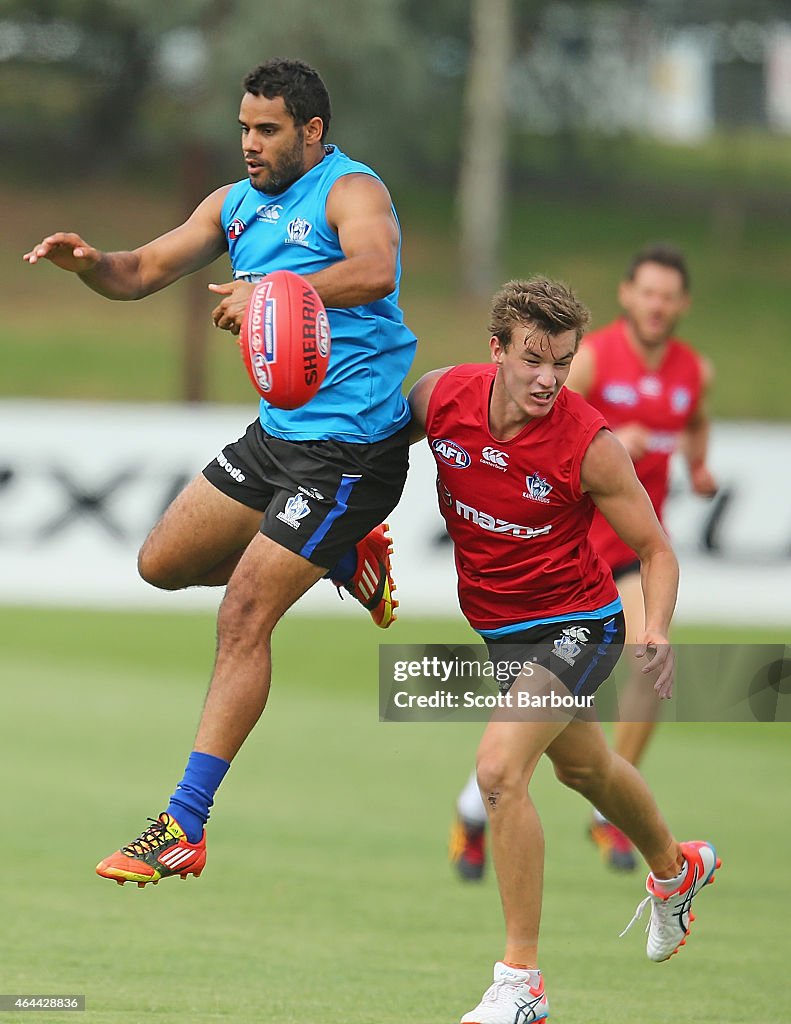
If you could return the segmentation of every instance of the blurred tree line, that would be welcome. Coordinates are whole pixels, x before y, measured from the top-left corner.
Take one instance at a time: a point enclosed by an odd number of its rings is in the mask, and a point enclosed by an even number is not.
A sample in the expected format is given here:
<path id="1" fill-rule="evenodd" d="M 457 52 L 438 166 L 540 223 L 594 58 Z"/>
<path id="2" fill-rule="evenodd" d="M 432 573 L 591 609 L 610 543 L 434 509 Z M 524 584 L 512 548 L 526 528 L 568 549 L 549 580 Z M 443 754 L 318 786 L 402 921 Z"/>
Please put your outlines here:
<path id="1" fill-rule="evenodd" d="M 623 114 L 637 108 L 629 65 L 644 62 L 651 47 L 679 30 L 705 31 L 726 87 L 718 90 L 738 123 L 765 71 L 758 51 L 777 25 L 791 30 L 790 0 L 343 0 L 87 0 L 0 0 L 0 176 L 33 184 L 121 175 L 179 189 L 184 215 L 216 185 L 243 177 L 237 120 L 241 78 L 247 70 L 271 56 L 296 56 L 318 67 L 328 86 L 334 107 L 330 139 L 380 172 L 393 190 L 419 192 L 427 185 L 457 190 L 463 287 L 487 295 L 499 277 L 498 258 L 509 193 L 608 195 L 635 206 L 695 203 L 711 210 L 712 231 L 719 245 L 740 248 L 750 211 L 760 206 L 788 218 L 787 189 L 791 171 L 781 169 L 771 190 L 761 167 L 750 184 L 728 171 L 736 151 L 729 136 L 711 142 L 707 156 L 714 173 L 661 176 L 656 148 L 644 147 L 639 124 Z M 206 334 L 197 318 L 206 279 L 195 274 L 185 316 L 184 345 L 195 347 Z M 185 381 L 184 394 L 198 398 L 204 387 L 198 378 Z M 201 374 L 202 359 L 185 360 L 188 373 Z"/>
<path id="2" fill-rule="evenodd" d="M 243 73 L 272 55 L 298 56 L 319 68 L 331 92 L 335 133 L 345 148 L 397 177 L 447 174 L 455 155 L 454 137 L 459 125 L 459 92 L 465 69 L 467 38 L 467 6 L 454 0 L 334 0 L 330 5 L 305 0 L 205 0 L 34 0 L 5 0 L 0 7 L 0 137 L 6 165 L 35 176 L 37 147 L 58 153 L 61 174 L 76 174 L 119 167 L 170 167 L 183 142 L 204 141 L 213 149 L 219 176 L 241 176 L 236 115 Z"/>
<path id="3" fill-rule="evenodd" d="M 333 95 L 335 136 L 343 147 L 380 168 L 389 180 L 454 183 L 468 125 L 462 102 L 475 39 L 490 20 L 506 17 L 509 28 L 501 58 L 508 66 L 506 86 L 512 167 L 530 173 L 531 126 L 518 108 L 530 100 L 521 72 L 530 64 L 533 81 L 546 79 L 541 105 L 547 106 L 553 130 L 541 132 L 543 150 L 551 150 L 550 173 L 562 175 L 573 157 L 575 175 L 585 174 L 590 152 L 574 114 L 583 92 L 592 85 L 577 72 L 594 36 L 627 19 L 634 38 L 657 24 L 665 31 L 685 25 L 757 23 L 791 18 L 788 0 L 644 0 L 627 4 L 589 0 L 508 0 L 509 11 L 498 14 L 498 4 L 472 0 L 266 0 L 49 0 L 0 0 L 0 137 L 4 168 L 35 177 L 37 148 L 57 149 L 60 174 L 139 168 L 171 169 L 184 141 L 206 143 L 221 178 L 240 174 L 235 115 L 241 77 L 247 69 L 273 55 L 298 56 L 319 67 Z M 546 46 L 548 25 L 553 33 L 555 68 L 550 79 L 540 49 Z"/>

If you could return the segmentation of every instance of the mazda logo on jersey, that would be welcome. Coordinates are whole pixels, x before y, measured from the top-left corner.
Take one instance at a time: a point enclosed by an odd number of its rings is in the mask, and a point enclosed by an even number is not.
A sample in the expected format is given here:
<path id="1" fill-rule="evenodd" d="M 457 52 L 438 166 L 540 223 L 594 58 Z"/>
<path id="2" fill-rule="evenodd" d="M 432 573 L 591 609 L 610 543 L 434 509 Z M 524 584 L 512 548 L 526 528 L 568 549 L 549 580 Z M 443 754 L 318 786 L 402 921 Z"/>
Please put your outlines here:
<path id="1" fill-rule="evenodd" d="M 465 520 L 474 524 L 487 532 L 510 535 L 518 538 L 527 539 L 548 534 L 552 528 L 552 524 L 536 528 L 514 523 L 504 519 L 497 518 L 486 512 L 474 508 L 457 499 L 455 503 L 455 511 L 458 516 Z"/>
<path id="2" fill-rule="evenodd" d="M 436 458 L 452 468 L 468 468 L 471 463 L 471 457 L 460 445 L 449 439 L 436 439 L 430 443 Z"/>

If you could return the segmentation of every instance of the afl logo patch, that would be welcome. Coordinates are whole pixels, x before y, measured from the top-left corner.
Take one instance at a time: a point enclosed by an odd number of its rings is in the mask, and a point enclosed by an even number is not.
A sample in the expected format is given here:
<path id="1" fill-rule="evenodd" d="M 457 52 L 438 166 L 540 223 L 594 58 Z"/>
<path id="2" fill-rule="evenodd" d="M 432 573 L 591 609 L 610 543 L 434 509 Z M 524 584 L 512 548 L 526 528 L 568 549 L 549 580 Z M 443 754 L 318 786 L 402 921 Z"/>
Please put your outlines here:
<path id="1" fill-rule="evenodd" d="M 239 238 L 244 231 L 246 227 L 245 223 L 241 219 L 237 218 L 232 221 L 228 227 L 227 234 L 229 239 L 232 240 Z"/>
<path id="2" fill-rule="evenodd" d="M 460 445 L 449 439 L 436 439 L 431 444 L 432 449 L 437 457 L 445 464 L 454 468 L 468 468 L 471 463 L 471 457 Z"/>
<path id="3" fill-rule="evenodd" d="M 328 318 L 325 310 L 321 310 L 318 314 L 316 320 L 316 336 L 318 350 L 323 359 L 327 357 L 330 349 L 330 330 Z"/>

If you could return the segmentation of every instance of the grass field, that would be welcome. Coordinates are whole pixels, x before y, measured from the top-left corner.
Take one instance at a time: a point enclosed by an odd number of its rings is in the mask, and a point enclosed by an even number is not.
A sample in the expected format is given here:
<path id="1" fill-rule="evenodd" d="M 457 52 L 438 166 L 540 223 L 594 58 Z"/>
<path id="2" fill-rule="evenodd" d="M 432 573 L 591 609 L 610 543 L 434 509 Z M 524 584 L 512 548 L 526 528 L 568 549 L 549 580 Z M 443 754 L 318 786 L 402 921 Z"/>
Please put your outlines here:
<path id="1" fill-rule="evenodd" d="M 224 782 L 212 819 L 208 868 L 200 880 L 170 880 L 155 888 L 118 887 L 93 876 L 93 865 L 157 813 L 181 772 L 191 742 L 212 657 L 213 621 L 210 615 L 129 614 L 3 609 L 0 621 L 3 687 L 0 739 L 3 761 L 3 867 L 0 891 L 4 937 L 0 989 L 7 993 L 85 993 L 91 1024 L 155 1021 L 275 1021 L 279 1024 L 436 1024 L 455 1021 L 482 993 L 502 943 L 500 908 L 492 874 L 479 886 L 463 887 L 445 861 L 445 840 L 455 794 L 470 767 L 480 724 L 383 725 L 377 721 L 377 632 L 352 614 L 340 619 L 293 618 L 282 625 L 275 640 L 276 681 L 268 710 Z M 689 947 L 666 965 L 648 963 L 638 931 L 617 939 L 642 894 L 641 879 L 609 875 L 583 838 L 586 806 L 541 766 L 534 789 L 548 839 L 542 959 L 557 1024 L 788 1024 L 791 1006 L 787 981 L 789 881 L 788 725 L 666 725 L 644 769 L 678 835 L 714 839 L 725 862 L 719 882 L 701 898 Z M 398 642 L 464 642 L 470 635 L 460 621 L 404 621 L 398 624 Z M 678 639 L 706 641 L 749 638 L 686 628 Z"/>

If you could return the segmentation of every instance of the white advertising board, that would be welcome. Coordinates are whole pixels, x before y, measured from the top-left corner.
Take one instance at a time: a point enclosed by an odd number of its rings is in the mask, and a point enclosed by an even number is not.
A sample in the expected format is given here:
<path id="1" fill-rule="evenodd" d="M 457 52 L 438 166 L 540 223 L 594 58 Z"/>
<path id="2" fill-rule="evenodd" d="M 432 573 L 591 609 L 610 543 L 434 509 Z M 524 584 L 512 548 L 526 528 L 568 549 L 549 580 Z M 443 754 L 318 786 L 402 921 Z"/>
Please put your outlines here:
<path id="1" fill-rule="evenodd" d="M 135 554 L 149 529 L 178 490 L 229 442 L 243 433 L 256 408 L 217 406 L 102 405 L 11 400 L 0 403 L 0 602 L 5 604 L 190 609 L 216 607 L 221 593 L 206 589 L 175 594 L 158 592 L 137 578 Z M 791 477 L 785 469 L 791 446 L 791 426 L 722 423 L 713 429 L 711 462 L 721 484 L 721 493 L 713 502 L 693 497 L 685 487 L 683 467 L 674 466 L 674 490 L 666 519 L 683 567 L 678 619 L 701 622 L 791 624 Z M 396 541 L 395 565 L 402 616 L 457 613 L 452 556 L 436 506 L 433 461 L 424 443 L 413 448 L 411 472 L 403 500 L 389 519 Z M 297 607 L 306 612 L 342 612 L 334 586 L 320 583 Z"/>

